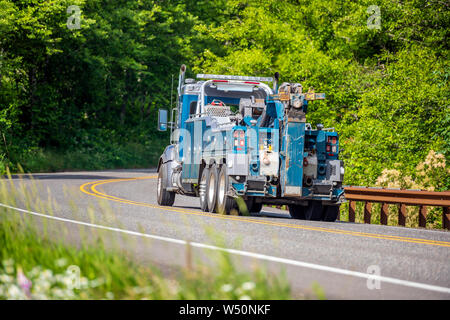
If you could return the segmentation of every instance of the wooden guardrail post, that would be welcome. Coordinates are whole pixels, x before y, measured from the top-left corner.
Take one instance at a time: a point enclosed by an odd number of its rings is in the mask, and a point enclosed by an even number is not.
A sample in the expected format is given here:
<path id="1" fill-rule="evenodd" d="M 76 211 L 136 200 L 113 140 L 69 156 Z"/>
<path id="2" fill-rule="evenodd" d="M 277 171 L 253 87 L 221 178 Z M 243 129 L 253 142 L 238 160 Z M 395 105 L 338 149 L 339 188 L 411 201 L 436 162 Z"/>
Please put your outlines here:
<path id="1" fill-rule="evenodd" d="M 355 222 L 355 216 L 356 206 L 356 202 L 350 200 L 349 203 L 349 222 Z"/>
<path id="2" fill-rule="evenodd" d="M 366 201 L 364 207 L 364 223 L 369 224 L 371 223 L 371 211 L 372 205 L 371 203 Z"/>
<path id="3" fill-rule="evenodd" d="M 386 203 L 382 203 L 380 215 L 380 223 L 383 225 L 387 225 L 388 223 L 388 219 L 389 205 Z"/>
<path id="4" fill-rule="evenodd" d="M 423 227 L 426 228 L 426 223 L 428 211 L 426 206 L 420 206 L 419 209 L 419 227 Z"/>
<path id="5" fill-rule="evenodd" d="M 398 225 L 403 226 L 405 226 L 406 222 L 406 216 L 407 214 L 406 209 L 406 205 L 404 204 L 400 204 L 398 212 Z"/>
<path id="6" fill-rule="evenodd" d="M 443 207 L 443 220 L 442 227 L 445 229 L 450 230 L 450 207 Z"/>
<path id="7" fill-rule="evenodd" d="M 422 190 L 390 189 L 378 188 L 371 188 L 355 186 L 344 187 L 345 193 L 345 197 L 349 202 L 349 222 L 355 222 L 356 208 L 356 202 L 364 202 L 364 223 L 371 223 L 371 208 L 372 203 L 379 203 L 382 205 L 380 215 L 380 223 L 384 225 L 388 224 L 389 204 L 396 204 L 398 207 L 398 225 L 405 226 L 407 217 L 407 206 L 419 206 L 419 227 L 426 227 L 428 211 L 429 206 L 443 208 L 442 219 L 442 228 L 450 230 L 450 191 L 442 191 L 438 192 Z"/>

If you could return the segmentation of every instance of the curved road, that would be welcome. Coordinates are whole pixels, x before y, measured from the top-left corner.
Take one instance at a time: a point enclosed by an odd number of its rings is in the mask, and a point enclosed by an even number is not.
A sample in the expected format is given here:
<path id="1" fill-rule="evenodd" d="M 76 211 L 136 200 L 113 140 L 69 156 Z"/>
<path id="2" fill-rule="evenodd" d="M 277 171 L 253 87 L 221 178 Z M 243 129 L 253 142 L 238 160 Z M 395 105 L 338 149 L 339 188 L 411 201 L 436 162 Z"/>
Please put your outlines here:
<path id="1" fill-rule="evenodd" d="M 83 223 L 86 230 L 103 229 L 103 234 L 112 238 L 128 234 L 137 240 L 125 248 L 138 260 L 156 263 L 163 268 L 186 266 L 186 240 L 190 243 L 193 264 L 210 263 L 210 251 L 226 250 L 235 258 L 240 268 L 249 269 L 256 265 L 266 266 L 273 273 L 285 272 L 296 298 L 314 297 L 312 286 L 319 284 L 328 299 L 450 299 L 450 232 L 434 230 L 412 229 L 340 222 L 333 223 L 293 220 L 285 211 L 265 207 L 260 214 L 248 216 L 227 216 L 203 213 L 199 208 L 199 199 L 176 195 L 174 207 L 160 207 L 156 201 L 156 174 L 154 170 L 115 170 L 111 171 L 44 174 L 35 174 L 32 179 L 26 176 L 14 177 L 17 183 L 31 184 L 35 179 L 39 186 L 39 196 L 45 201 L 49 195 L 42 190 L 49 190 L 57 205 L 53 213 L 55 217 L 39 216 L 34 218 L 48 221 L 57 228 L 62 224 L 69 228 L 80 227 Z M 23 214 L 49 214 L 35 208 Z M 77 241 L 76 231 L 67 235 L 67 241 Z M 223 239 L 219 247 L 218 239 Z"/>

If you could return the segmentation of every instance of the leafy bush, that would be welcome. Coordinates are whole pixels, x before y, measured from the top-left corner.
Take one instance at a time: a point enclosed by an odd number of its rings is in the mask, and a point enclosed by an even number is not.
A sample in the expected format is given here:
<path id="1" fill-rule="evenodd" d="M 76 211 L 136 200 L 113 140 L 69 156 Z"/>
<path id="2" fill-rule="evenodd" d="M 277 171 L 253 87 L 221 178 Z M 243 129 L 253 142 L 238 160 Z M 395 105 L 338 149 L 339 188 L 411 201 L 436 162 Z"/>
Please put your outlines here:
<path id="1" fill-rule="evenodd" d="M 413 189 L 433 191 L 442 191 L 450 189 L 450 169 L 447 164 L 443 154 L 439 154 L 431 149 L 424 161 L 421 162 L 417 165 L 414 177 L 409 175 L 403 170 L 401 164 L 397 164 L 396 168 L 383 170 L 382 175 L 377 178 L 376 186 L 391 188 Z M 427 226 L 433 228 L 440 228 L 442 224 L 442 209 L 430 207 L 427 218 Z M 419 207 L 407 206 L 407 218 L 406 225 L 417 227 L 418 225 Z M 396 206 L 390 206 L 390 220 L 396 220 L 397 210 Z"/>

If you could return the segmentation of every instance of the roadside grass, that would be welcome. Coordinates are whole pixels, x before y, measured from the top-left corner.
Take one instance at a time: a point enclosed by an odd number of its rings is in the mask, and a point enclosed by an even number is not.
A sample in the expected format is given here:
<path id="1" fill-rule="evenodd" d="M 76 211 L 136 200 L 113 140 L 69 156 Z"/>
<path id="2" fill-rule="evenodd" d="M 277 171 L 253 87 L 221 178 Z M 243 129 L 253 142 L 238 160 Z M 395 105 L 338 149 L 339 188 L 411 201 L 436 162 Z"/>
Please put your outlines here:
<path id="1" fill-rule="evenodd" d="M 148 263 L 140 264 L 131 258 L 127 249 L 137 240 L 123 235 L 111 247 L 111 243 L 106 244 L 104 235 L 101 231 L 90 228 L 67 228 L 63 222 L 48 223 L 45 218 L 33 217 L 19 213 L 12 209 L 0 207 L 0 299 L 207 299 L 292 299 L 291 290 L 284 274 L 276 275 L 269 273 L 262 267 L 256 266 L 249 272 L 240 270 L 227 252 L 214 252 L 211 256 L 212 264 L 193 263 L 190 258 L 191 248 L 186 245 L 187 266 L 169 274 Z M 0 202 L 7 205 L 29 209 L 52 215 L 56 206 L 49 193 L 48 201 L 39 201 L 37 194 L 39 190 L 36 181 L 32 181 L 31 186 L 25 187 L 23 183 L 16 183 L 11 179 L 0 179 Z M 80 241 L 69 243 L 68 239 L 74 236 L 75 231 Z M 223 246 L 223 240 L 216 236 L 215 243 Z M 89 217 L 98 209 L 93 207 L 88 210 Z M 120 247 L 121 240 L 125 240 L 125 246 Z"/>
<path id="2" fill-rule="evenodd" d="M 16 161 L 21 164 L 26 171 L 35 172 L 50 172 L 84 170 L 88 171 L 93 170 L 130 168 L 142 168 L 155 167 L 159 158 L 160 150 L 154 150 L 143 147 L 137 144 L 131 143 L 125 146 L 118 146 L 112 150 L 70 150 L 63 152 L 55 150 L 34 149 L 29 152 L 19 155 Z M 19 172 L 17 163 L 9 163 L 13 171 Z M 6 166 L 3 164 L 3 171 L 6 172 Z"/>
<path id="3" fill-rule="evenodd" d="M 142 168 L 155 167 L 164 148 L 168 139 L 154 136 L 150 137 L 144 137 L 133 135 L 126 138 L 118 138 L 116 134 L 103 133 L 95 135 L 87 135 L 77 143 L 72 144 L 72 146 L 65 148 L 30 146 L 30 144 L 22 141 L 18 141 L 5 149 L 2 144 L 0 147 L 0 174 L 6 174 L 7 168 L 13 172 L 20 172 L 20 165 L 24 168 L 26 172 L 56 172 L 58 171 L 118 169 L 125 168 Z"/>

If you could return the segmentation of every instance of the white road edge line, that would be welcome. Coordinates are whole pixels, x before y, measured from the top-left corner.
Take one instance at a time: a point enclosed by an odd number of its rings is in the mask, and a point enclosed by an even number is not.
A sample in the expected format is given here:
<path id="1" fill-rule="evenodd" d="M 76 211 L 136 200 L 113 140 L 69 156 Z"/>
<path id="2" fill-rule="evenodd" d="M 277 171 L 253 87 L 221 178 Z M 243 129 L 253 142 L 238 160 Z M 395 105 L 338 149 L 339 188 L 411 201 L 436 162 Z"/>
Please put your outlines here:
<path id="1" fill-rule="evenodd" d="M 263 254 L 254 253 L 240 250 L 219 247 L 202 243 L 192 242 L 188 243 L 193 247 L 221 251 L 242 256 L 290 265 L 329 272 L 362 278 L 373 280 L 420 289 L 445 293 L 450 295 L 450 288 L 409 281 L 388 277 L 370 274 L 338 268 L 326 266 L 289 259 L 276 257 Z M 14 207 L 0 203 L 0 206 L 6 208 L 25 213 L 36 216 L 54 220 L 86 226 L 105 230 L 118 232 L 126 234 L 159 240 L 183 245 L 187 245 L 188 241 L 161 236 L 148 234 L 117 228 L 104 226 L 70 219 L 52 216 L 23 209 Z"/>

